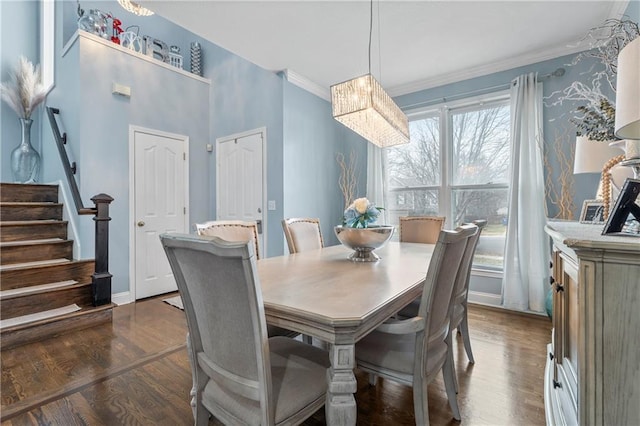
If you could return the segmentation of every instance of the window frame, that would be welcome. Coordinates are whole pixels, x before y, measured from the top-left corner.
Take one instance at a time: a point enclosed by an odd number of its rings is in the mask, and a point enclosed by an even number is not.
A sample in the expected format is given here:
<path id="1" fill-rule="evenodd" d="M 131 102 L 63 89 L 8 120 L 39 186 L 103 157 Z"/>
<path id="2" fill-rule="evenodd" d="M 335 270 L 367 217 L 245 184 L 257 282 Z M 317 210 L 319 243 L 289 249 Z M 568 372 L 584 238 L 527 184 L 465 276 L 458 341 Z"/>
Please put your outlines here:
<path id="1" fill-rule="evenodd" d="M 386 196 L 387 200 L 393 193 L 408 191 L 438 191 L 438 215 L 446 217 L 445 227 L 452 228 L 454 192 L 460 190 L 509 190 L 510 182 L 474 184 L 453 184 L 453 175 L 454 171 L 453 164 L 453 116 L 457 113 L 471 112 L 483 109 L 488 105 L 497 105 L 510 106 L 510 92 L 508 89 L 487 94 L 465 98 L 454 102 L 446 102 L 445 98 L 441 103 L 420 108 L 416 108 L 405 111 L 410 122 L 437 116 L 439 120 L 440 180 L 439 185 L 420 185 L 397 188 L 388 187 Z M 480 272 L 484 275 L 501 276 L 505 266 L 493 268 L 485 265 L 473 265 L 474 272 Z M 384 169 L 387 170 L 387 150 L 383 150 Z M 387 183 L 387 175 L 384 179 Z"/>

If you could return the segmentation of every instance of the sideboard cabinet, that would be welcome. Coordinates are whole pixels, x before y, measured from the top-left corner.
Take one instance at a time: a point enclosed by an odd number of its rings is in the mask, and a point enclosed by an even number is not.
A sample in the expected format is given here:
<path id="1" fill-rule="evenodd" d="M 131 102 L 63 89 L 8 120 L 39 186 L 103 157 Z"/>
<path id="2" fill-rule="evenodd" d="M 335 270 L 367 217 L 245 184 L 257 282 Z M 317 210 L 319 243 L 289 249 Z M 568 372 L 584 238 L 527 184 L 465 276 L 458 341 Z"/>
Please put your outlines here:
<path id="1" fill-rule="evenodd" d="M 602 225 L 595 225 L 564 221 L 550 221 L 545 229 L 552 240 L 552 252 L 553 329 L 548 351 L 544 389 L 546 419 L 547 425 L 640 425 L 640 238 L 629 236 L 601 236 Z"/>

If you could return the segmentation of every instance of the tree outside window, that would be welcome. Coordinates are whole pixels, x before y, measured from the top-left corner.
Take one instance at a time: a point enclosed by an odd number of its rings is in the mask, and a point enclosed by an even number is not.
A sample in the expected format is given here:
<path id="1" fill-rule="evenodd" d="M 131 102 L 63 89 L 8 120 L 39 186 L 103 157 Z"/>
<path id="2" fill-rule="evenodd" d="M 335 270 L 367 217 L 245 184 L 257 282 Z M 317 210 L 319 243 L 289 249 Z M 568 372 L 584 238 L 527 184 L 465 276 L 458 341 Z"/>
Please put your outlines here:
<path id="1" fill-rule="evenodd" d="M 509 184 L 510 146 L 510 110 L 507 97 L 489 102 L 476 103 L 457 108 L 441 108 L 409 114 L 411 143 L 385 150 L 387 189 L 387 206 L 391 223 L 397 225 L 401 216 L 443 215 L 447 217 L 447 227 L 452 228 L 462 223 L 484 218 L 488 223 L 480 240 L 474 261 L 474 267 L 501 270 L 507 222 L 507 203 Z"/>

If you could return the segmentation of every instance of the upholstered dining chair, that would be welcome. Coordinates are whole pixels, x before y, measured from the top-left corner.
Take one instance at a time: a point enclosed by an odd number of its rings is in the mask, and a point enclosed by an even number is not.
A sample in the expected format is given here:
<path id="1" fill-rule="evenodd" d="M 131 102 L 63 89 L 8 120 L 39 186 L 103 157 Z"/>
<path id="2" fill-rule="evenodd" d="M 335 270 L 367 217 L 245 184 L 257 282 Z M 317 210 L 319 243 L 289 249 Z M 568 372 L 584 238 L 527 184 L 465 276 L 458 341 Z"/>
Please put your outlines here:
<path id="1" fill-rule="evenodd" d="M 319 249 L 323 247 L 323 241 L 319 219 L 315 218 L 287 218 L 282 220 L 282 225 L 289 251 L 291 254 L 309 250 Z"/>
<path id="2" fill-rule="evenodd" d="M 462 337 L 466 354 L 471 363 L 475 362 L 472 351 L 470 341 L 467 316 L 468 308 L 467 304 L 468 300 L 469 284 L 473 261 L 482 230 L 487 224 L 487 220 L 478 220 L 471 222 L 478 227 L 478 231 L 476 235 L 470 237 L 463 261 L 464 268 L 462 271 L 465 275 L 456 281 L 456 283 L 453 294 L 453 305 L 450 330 L 457 329 L 460 333 Z"/>
<path id="3" fill-rule="evenodd" d="M 258 233 L 257 226 L 255 222 L 232 220 L 217 220 L 203 223 L 196 223 L 195 225 L 197 234 L 203 236 L 215 236 L 228 241 L 253 241 L 256 255 L 256 259 L 260 259 L 260 253 L 258 239 Z"/>
<path id="4" fill-rule="evenodd" d="M 329 363 L 328 352 L 292 339 L 277 337 L 268 338 L 260 283 L 256 272 L 255 251 L 252 242 L 229 242 L 216 237 L 206 238 L 193 235 L 163 234 L 161 240 L 176 280 L 184 305 L 189 333 L 187 338 L 194 385 L 192 402 L 196 425 L 208 425 L 209 412 L 225 424 L 256 424 L 266 425 L 299 424 L 324 405 L 327 387 L 326 374 Z"/>
<path id="5" fill-rule="evenodd" d="M 429 264 L 417 317 L 406 319 L 393 319 L 389 320 L 358 342 L 355 348 L 357 367 L 373 376 L 371 383 L 375 384 L 375 377 L 380 376 L 405 384 L 412 385 L 415 419 L 417 425 L 429 425 L 427 393 L 428 386 L 442 370 L 448 399 L 455 420 L 461 420 L 456 397 L 453 368 L 448 352 L 450 334 L 449 329 L 452 304 L 452 293 L 469 237 L 477 232 L 476 225 L 465 225 L 453 231 L 441 230 Z"/>
<path id="6" fill-rule="evenodd" d="M 210 221 L 203 223 L 196 223 L 196 233 L 201 236 L 212 237 L 218 237 L 224 240 L 236 242 L 252 241 L 256 255 L 256 259 L 260 259 L 259 252 L 258 236 L 257 227 L 255 222 L 251 222 L 231 220 L 220 220 L 216 221 Z M 267 328 L 269 336 L 275 336 L 296 337 L 299 333 L 295 332 L 279 327 L 267 324 Z"/>
<path id="7" fill-rule="evenodd" d="M 438 239 L 440 231 L 443 229 L 446 217 L 437 216 L 411 216 L 407 217 L 399 217 L 399 240 L 402 242 L 422 243 L 429 244 L 435 244 Z"/>

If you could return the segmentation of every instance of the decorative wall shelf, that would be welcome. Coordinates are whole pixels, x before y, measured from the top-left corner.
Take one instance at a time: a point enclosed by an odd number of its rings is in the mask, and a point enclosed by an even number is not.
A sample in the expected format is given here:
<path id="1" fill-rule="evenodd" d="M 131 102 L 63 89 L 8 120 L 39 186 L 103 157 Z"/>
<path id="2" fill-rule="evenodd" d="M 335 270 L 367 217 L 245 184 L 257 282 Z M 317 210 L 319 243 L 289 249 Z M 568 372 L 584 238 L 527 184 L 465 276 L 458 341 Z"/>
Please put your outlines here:
<path id="1" fill-rule="evenodd" d="M 84 38 L 95 42 L 129 55 L 136 57 L 140 59 L 167 69 L 185 76 L 210 85 L 211 84 L 211 80 L 186 71 L 180 68 L 175 67 L 146 55 L 124 47 L 82 30 L 77 30 L 64 47 L 61 56 L 64 57 L 79 38 Z"/>

